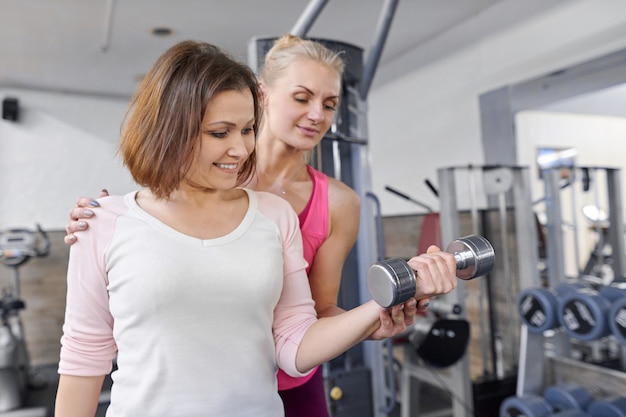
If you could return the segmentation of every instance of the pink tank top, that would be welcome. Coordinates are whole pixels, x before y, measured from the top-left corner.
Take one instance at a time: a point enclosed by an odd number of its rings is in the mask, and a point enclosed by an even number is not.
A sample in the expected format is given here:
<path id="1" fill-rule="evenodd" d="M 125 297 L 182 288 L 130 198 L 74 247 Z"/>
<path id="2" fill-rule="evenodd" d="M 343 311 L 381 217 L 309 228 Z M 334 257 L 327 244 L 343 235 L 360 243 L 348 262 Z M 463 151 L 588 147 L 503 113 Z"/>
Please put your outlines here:
<path id="1" fill-rule="evenodd" d="M 308 275 L 316 253 L 318 249 L 328 236 L 328 177 L 324 174 L 307 165 L 308 172 L 313 184 L 311 197 L 303 211 L 298 215 L 302 234 L 304 259 L 308 262 L 307 273 Z M 315 371 L 305 377 L 299 378 L 295 378 L 291 377 L 279 369 L 278 376 L 278 390 L 285 390 L 297 387 L 305 383 L 314 375 Z"/>

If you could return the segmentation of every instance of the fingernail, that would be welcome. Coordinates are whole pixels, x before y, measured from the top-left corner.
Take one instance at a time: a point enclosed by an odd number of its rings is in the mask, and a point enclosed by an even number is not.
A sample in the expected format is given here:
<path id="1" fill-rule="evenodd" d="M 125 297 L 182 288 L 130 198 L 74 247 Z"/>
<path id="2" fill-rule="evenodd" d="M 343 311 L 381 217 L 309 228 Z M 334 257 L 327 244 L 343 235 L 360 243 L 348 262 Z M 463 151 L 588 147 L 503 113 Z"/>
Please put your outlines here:
<path id="1" fill-rule="evenodd" d="M 78 227 L 82 229 L 86 227 L 86 222 L 82 221 L 79 221 L 78 223 Z"/>
<path id="2" fill-rule="evenodd" d="M 429 307 L 430 303 L 428 301 L 422 304 L 424 305 L 421 305 L 425 308 Z"/>
<path id="3" fill-rule="evenodd" d="M 75 242 L 76 237 L 74 235 L 70 235 L 69 237 L 68 235 L 68 240 L 73 242 L 74 240 Z"/>
<path id="4" fill-rule="evenodd" d="M 100 205 L 97 201 L 93 200 L 92 199 L 89 203 L 90 206 L 95 207 L 99 207 Z"/>
<path id="5" fill-rule="evenodd" d="M 94 212 L 92 210 L 88 209 L 84 209 L 83 212 L 84 215 L 88 217 L 89 217 L 93 216 Z"/>

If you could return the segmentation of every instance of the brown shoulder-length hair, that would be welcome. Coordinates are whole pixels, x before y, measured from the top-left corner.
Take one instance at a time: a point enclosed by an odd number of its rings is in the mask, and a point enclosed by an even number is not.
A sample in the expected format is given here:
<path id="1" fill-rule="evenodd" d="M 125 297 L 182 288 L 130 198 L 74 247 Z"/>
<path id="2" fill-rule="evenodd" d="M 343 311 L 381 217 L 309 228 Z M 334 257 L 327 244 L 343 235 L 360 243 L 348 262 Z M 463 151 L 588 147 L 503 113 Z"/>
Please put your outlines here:
<path id="1" fill-rule="evenodd" d="M 260 112 L 258 83 L 254 74 L 246 65 L 238 62 L 214 45 L 198 41 L 183 41 L 173 46 L 160 56 L 145 76 L 131 100 L 125 116 L 118 151 L 136 183 L 149 189 L 158 198 L 167 198 L 179 185 L 189 170 L 196 150 L 200 143 L 201 125 L 209 100 L 220 92 L 234 90 L 239 91 L 250 90 L 254 101 L 255 121 L 253 127 L 256 135 L 261 116 Z M 238 185 L 244 184 L 253 175 L 256 163 L 256 148 L 247 159 L 238 175 Z"/>

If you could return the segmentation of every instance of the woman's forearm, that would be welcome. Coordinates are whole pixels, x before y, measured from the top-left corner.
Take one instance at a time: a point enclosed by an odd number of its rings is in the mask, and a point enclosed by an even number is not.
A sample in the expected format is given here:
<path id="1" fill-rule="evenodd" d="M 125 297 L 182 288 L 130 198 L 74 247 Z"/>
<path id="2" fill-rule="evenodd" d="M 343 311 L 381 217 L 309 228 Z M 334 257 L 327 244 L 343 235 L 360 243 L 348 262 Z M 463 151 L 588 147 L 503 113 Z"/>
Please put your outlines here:
<path id="1" fill-rule="evenodd" d="M 59 381 L 55 405 L 55 417 L 79 417 L 94 416 L 97 410 L 98 402 L 102 388 L 104 376 L 85 377 L 66 375 L 61 375 Z"/>
<path id="2" fill-rule="evenodd" d="M 297 369 L 303 373 L 338 356 L 356 344 L 368 338 L 380 325 L 380 318 L 381 307 L 372 300 L 353 309 L 331 317 L 322 317 L 307 330 L 299 347 L 296 360 Z"/>

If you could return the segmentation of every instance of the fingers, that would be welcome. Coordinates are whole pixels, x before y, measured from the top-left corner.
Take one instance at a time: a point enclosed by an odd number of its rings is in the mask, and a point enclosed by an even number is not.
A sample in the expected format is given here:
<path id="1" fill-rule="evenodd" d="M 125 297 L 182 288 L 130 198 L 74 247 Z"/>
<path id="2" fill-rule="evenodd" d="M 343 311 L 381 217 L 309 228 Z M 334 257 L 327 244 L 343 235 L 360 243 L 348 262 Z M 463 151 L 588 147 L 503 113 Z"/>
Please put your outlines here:
<path id="1" fill-rule="evenodd" d="M 89 197 L 79 197 L 76 202 L 76 206 L 71 209 L 69 213 L 69 220 L 65 230 L 67 234 L 64 238 L 64 242 L 69 245 L 73 244 L 78 240 L 74 233 L 80 231 L 88 229 L 88 223 L 83 219 L 88 219 L 94 216 L 95 212 L 91 209 L 101 206 L 96 200 Z M 108 195 L 107 190 L 101 190 L 99 197 L 103 197 Z"/>
<path id="2" fill-rule="evenodd" d="M 95 212 L 91 209 L 89 208 L 75 207 L 70 210 L 69 217 L 71 220 L 69 221 L 77 221 L 83 219 L 88 219 L 94 216 Z"/>
<path id="3" fill-rule="evenodd" d="M 102 189 L 98 197 L 99 198 L 109 196 L 108 190 L 106 189 Z"/>
<path id="4" fill-rule="evenodd" d="M 426 313 L 430 304 L 430 299 L 428 298 L 424 298 L 420 300 L 419 300 L 417 304 L 417 312 L 420 313 Z"/>
<path id="5" fill-rule="evenodd" d="M 405 303 L 388 308 L 380 308 L 380 312 L 379 316 L 380 324 L 379 328 L 370 336 L 370 339 L 375 340 L 380 340 L 395 336 L 406 331 L 407 327 L 408 326 L 414 323 L 417 310 L 417 303 L 415 299 L 411 299 Z"/>
<path id="6" fill-rule="evenodd" d="M 395 334 L 404 331 L 406 328 L 405 319 L 404 304 L 399 304 L 401 305 L 394 306 L 390 309 L 389 314 L 392 320 L 392 326 L 391 330 L 392 334 Z"/>
<path id="7" fill-rule="evenodd" d="M 66 226 L 66 231 L 68 235 L 70 235 L 76 232 L 85 230 L 88 228 L 88 224 L 86 221 L 82 220 L 74 221 L 70 220 Z"/>
<path id="8" fill-rule="evenodd" d="M 401 332 L 406 330 L 406 326 L 413 324 L 415 320 L 415 316 L 418 310 L 418 304 L 416 299 L 412 298 L 405 302 L 405 303 L 394 306 L 388 309 L 387 310 L 393 324 L 394 332 Z"/>
<path id="9" fill-rule="evenodd" d="M 81 220 L 79 221 L 69 221 L 66 226 L 66 230 L 67 234 L 64 238 L 64 242 L 69 245 L 71 245 L 77 241 L 77 238 L 74 232 L 85 230 L 88 228 L 88 222 Z"/>
<path id="10" fill-rule="evenodd" d="M 95 207 L 99 207 L 100 205 L 96 200 L 90 197 L 79 197 L 75 203 L 75 207 L 82 208 Z M 101 193 L 101 196 L 103 196 L 102 193 L 106 191 L 104 189 Z"/>
<path id="11" fill-rule="evenodd" d="M 75 235 L 71 234 L 69 234 L 64 237 L 64 243 L 68 245 L 73 245 L 71 244 L 75 243 L 76 239 Z"/>
<path id="12" fill-rule="evenodd" d="M 425 252 L 429 254 L 431 253 L 440 252 L 441 250 L 438 246 L 434 245 L 431 245 L 427 248 L 427 252 Z"/>
<path id="13" fill-rule="evenodd" d="M 404 323 L 406 327 L 414 323 L 416 314 L 418 313 L 418 301 L 411 297 L 408 301 L 404 303 L 403 314 L 404 312 Z"/>
<path id="14" fill-rule="evenodd" d="M 410 259 L 409 264 L 416 273 L 416 298 L 420 299 L 448 293 L 456 288 L 457 283 L 456 274 L 456 262 L 453 255 L 442 251 L 437 246 L 430 246 L 426 253 Z"/>

